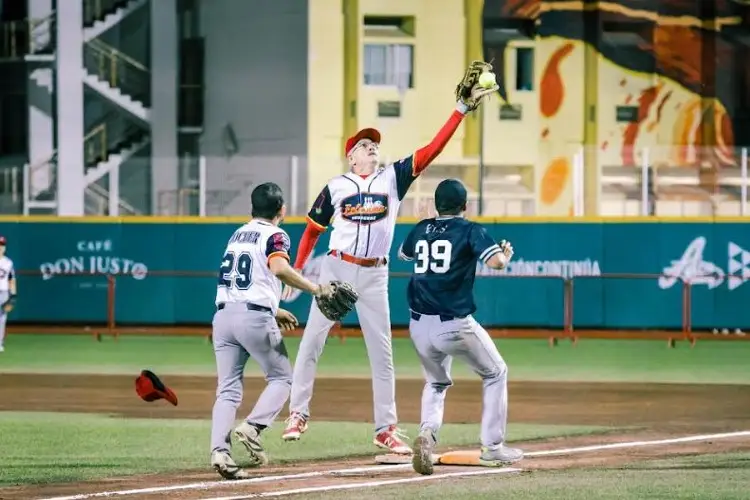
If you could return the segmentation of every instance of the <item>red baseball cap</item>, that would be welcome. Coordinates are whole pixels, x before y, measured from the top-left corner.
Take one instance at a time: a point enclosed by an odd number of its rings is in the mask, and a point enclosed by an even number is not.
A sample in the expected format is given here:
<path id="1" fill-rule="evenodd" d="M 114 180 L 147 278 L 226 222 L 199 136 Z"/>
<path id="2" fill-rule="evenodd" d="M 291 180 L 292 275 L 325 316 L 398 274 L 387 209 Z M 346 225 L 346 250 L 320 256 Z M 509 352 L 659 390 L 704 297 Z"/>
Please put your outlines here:
<path id="1" fill-rule="evenodd" d="M 0 245 L 6 245 L 7 243 L 6 238 L 4 236 L 0 236 Z"/>
<path id="2" fill-rule="evenodd" d="M 345 155 L 348 155 L 353 148 L 360 140 L 365 139 L 369 139 L 378 144 L 380 144 L 381 139 L 381 135 L 379 131 L 373 128 L 366 128 L 361 130 L 351 137 L 346 141 L 345 151 Z"/>
<path id="3" fill-rule="evenodd" d="M 136 378 L 135 383 L 136 392 L 140 398 L 147 402 L 151 402 L 160 399 L 165 399 L 173 405 L 177 407 L 178 399 L 175 393 L 160 380 L 158 376 L 149 370 L 142 370 L 140 375 Z"/>

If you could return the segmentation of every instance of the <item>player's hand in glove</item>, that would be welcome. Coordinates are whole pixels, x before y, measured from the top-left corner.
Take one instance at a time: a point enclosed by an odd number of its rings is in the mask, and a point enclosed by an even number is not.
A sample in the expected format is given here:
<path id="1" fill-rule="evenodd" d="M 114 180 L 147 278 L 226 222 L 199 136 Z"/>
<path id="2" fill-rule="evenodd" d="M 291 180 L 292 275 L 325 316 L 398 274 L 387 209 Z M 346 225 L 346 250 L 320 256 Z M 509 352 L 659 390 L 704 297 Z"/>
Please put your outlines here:
<path id="1" fill-rule="evenodd" d="M 281 330 L 292 330 L 296 328 L 299 324 L 297 318 L 290 312 L 282 308 L 278 308 L 276 315 L 276 319 L 277 323 Z"/>
<path id="2" fill-rule="evenodd" d="M 339 321 L 345 317 L 354 307 L 358 299 L 358 294 L 350 283 L 339 281 L 333 281 L 327 284 L 320 285 L 318 292 L 314 296 L 319 309 L 324 316 L 332 321 Z"/>
<path id="3" fill-rule="evenodd" d="M 471 111 L 475 109 L 480 105 L 483 98 L 497 91 L 500 87 L 496 84 L 490 88 L 485 88 L 479 85 L 479 77 L 484 72 L 492 72 L 493 68 L 491 64 L 481 61 L 475 60 L 468 67 L 461 81 L 457 86 L 455 92 L 457 101 L 462 103 Z"/>

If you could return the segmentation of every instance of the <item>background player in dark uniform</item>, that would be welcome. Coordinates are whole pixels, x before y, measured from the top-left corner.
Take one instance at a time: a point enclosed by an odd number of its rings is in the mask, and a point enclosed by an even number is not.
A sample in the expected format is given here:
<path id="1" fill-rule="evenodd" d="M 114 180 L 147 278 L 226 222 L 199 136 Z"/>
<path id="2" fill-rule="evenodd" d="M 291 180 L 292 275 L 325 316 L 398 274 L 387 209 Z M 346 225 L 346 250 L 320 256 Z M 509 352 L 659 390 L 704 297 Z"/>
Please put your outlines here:
<path id="1" fill-rule="evenodd" d="M 496 270 L 505 267 L 513 254 L 512 246 L 504 240 L 498 245 L 480 224 L 464 219 L 468 192 L 460 181 L 447 178 L 436 187 L 435 200 L 438 217 L 420 221 L 408 235 L 399 250 L 399 258 L 414 262 L 413 273 L 407 289 L 408 304 L 411 311 L 410 334 L 427 377 L 422 399 L 420 432 L 414 443 L 413 467 L 420 474 L 431 474 L 433 470 L 432 453 L 443 418 L 446 391 L 452 384 L 450 373 L 453 356 L 464 360 L 483 381 L 483 404 L 480 464 L 486 466 L 503 466 L 523 459 L 523 451 L 505 445 L 507 414 L 507 366 L 487 332 L 471 316 L 477 310 L 472 296 L 477 260 Z"/>

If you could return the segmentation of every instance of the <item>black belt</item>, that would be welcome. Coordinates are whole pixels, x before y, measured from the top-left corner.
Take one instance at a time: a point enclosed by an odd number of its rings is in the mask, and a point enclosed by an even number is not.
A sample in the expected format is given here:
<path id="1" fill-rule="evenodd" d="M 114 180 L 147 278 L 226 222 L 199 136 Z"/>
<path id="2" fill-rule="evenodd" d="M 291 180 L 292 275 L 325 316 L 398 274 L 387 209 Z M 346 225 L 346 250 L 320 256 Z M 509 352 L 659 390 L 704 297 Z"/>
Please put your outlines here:
<path id="1" fill-rule="evenodd" d="M 272 309 L 268 307 L 254 304 L 252 303 L 244 303 L 248 311 L 249 310 L 256 311 L 272 313 Z M 217 306 L 217 311 L 224 309 L 227 303 L 219 303 Z"/>
<path id="2" fill-rule="evenodd" d="M 462 319 L 466 317 L 464 316 L 457 317 L 446 315 L 438 315 L 440 319 L 441 322 L 445 322 L 452 321 L 458 319 Z M 411 318 L 416 321 L 419 321 L 423 314 L 418 313 L 413 311 L 411 311 Z"/>

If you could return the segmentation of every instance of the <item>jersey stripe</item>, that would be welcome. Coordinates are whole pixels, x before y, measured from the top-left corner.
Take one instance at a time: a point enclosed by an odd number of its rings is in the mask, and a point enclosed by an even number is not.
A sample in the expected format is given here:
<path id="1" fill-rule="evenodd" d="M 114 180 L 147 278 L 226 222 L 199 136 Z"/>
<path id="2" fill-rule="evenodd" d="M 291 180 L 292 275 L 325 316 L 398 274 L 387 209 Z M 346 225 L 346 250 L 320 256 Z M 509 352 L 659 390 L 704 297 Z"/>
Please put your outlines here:
<path id="1" fill-rule="evenodd" d="M 315 221 L 308 215 L 306 218 L 307 222 L 312 224 L 319 229 L 323 231 L 326 229 L 326 226 L 324 226 L 320 224 Z"/>
<path id="2" fill-rule="evenodd" d="M 487 255 L 482 259 L 482 262 L 486 263 L 490 258 L 499 253 L 502 253 L 502 250 L 498 248 L 497 249 L 493 251 L 488 255 Z"/>
<path id="3" fill-rule="evenodd" d="M 289 256 L 286 252 L 281 251 L 277 251 L 272 253 L 267 257 L 267 262 L 270 266 L 270 260 L 275 257 L 281 257 L 285 259 L 286 259 L 288 263 L 290 261 L 290 257 Z"/>
<path id="4" fill-rule="evenodd" d="M 499 250 L 500 248 L 498 244 L 491 246 L 481 253 L 478 259 L 483 261 L 486 260 L 488 252 L 496 253 L 498 253 L 493 251 L 495 250 Z"/>
<path id="5" fill-rule="evenodd" d="M 359 222 L 356 223 L 357 227 L 357 233 L 354 246 L 353 254 L 356 255 L 357 253 L 359 238 L 360 230 L 361 226 Z M 361 192 L 359 184 L 355 181 L 345 175 L 341 176 L 344 177 L 355 185 L 357 189 L 357 194 L 359 194 L 360 196 L 360 202 L 361 204 Z"/>

